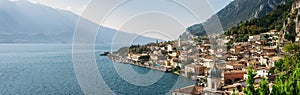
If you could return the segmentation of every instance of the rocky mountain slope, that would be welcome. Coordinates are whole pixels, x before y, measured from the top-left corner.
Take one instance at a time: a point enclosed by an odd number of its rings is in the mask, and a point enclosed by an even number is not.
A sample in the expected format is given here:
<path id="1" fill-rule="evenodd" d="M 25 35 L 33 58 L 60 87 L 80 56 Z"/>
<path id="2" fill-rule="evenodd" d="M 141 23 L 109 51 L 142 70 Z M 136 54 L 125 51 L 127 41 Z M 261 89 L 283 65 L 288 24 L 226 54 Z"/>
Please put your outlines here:
<path id="1" fill-rule="evenodd" d="M 263 16 L 267 13 L 275 9 L 276 7 L 277 6 L 287 1 L 285 0 L 235 0 L 233 1 L 223 9 L 206 21 L 206 22 L 199 24 L 194 25 L 188 28 L 187 27 L 187 32 L 189 32 L 193 35 L 197 35 L 198 36 L 204 34 L 206 34 L 205 33 L 207 29 L 206 29 L 202 26 L 205 25 L 209 28 L 209 27 L 214 26 L 214 22 L 215 24 L 218 18 L 219 19 L 223 27 L 223 31 L 227 31 L 231 26 L 239 24 L 242 21 L 251 20 L 249 19 L 255 18 L 259 18 Z"/>

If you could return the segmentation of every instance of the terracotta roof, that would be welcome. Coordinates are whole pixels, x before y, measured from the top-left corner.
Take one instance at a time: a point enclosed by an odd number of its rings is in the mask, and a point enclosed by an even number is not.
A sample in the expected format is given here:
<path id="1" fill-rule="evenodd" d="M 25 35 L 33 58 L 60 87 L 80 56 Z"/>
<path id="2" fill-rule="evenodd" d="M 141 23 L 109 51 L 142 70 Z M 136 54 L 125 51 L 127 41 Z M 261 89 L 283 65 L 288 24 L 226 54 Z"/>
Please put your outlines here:
<path id="1" fill-rule="evenodd" d="M 196 95 L 200 95 L 203 91 L 204 87 L 200 86 L 194 86 L 194 87 L 191 94 Z"/>
<path id="2" fill-rule="evenodd" d="M 228 73 L 246 73 L 246 71 L 238 70 L 231 70 L 233 71 L 229 71 L 223 72 L 227 74 Z"/>
<path id="3" fill-rule="evenodd" d="M 263 70 L 261 69 L 269 70 L 267 67 L 259 67 L 254 69 L 259 70 Z"/>
<path id="4" fill-rule="evenodd" d="M 263 47 L 263 49 L 268 50 L 275 50 L 275 48 L 267 47 Z"/>
<path id="5" fill-rule="evenodd" d="M 275 61 L 281 59 L 281 57 L 277 56 L 273 57 L 272 56 L 272 60 Z"/>
<path id="6" fill-rule="evenodd" d="M 195 95 L 193 94 L 201 94 L 204 88 L 205 87 L 199 86 L 192 85 L 185 87 L 174 90 L 173 92 L 178 93 L 191 94 Z"/>
<path id="7" fill-rule="evenodd" d="M 232 64 L 232 66 L 239 66 L 244 67 L 244 65 L 242 64 Z"/>
<path id="8" fill-rule="evenodd" d="M 189 64 L 184 67 L 205 67 L 206 69 L 206 67 L 199 64 Z"/>
<path id="9" fill-rule="evenodd" d="M 222 87 L 226 89 L 227 88 L 234 88 L 238 86 L 242 86 L 242 84 L 238 83 L 234 83 L 236 84 L 229 85 Z"/>

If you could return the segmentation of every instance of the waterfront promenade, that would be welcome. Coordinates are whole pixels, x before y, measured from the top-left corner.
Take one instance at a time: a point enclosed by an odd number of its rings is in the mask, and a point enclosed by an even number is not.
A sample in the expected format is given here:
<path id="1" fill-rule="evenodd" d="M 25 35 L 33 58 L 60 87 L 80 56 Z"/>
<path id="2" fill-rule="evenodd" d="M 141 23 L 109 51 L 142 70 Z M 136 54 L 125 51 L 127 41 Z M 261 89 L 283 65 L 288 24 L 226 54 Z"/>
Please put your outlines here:
<path id="1" fill-rule="evenodd" d="M 160 71 L 165 72 L 171 72 L 171 70 L 168 70 L 165 66 L 161 66 L 151 65 L 153 66 L 145 65 L 141 64 L 137 62 L 134 62 L 126 58 L 124 58 L 121 56 L 116 55 L 112 54 L 109 54 L 108 56 L 112 61 L 117 63 L 128 64 L 142 67 L 151 69 Z"/>

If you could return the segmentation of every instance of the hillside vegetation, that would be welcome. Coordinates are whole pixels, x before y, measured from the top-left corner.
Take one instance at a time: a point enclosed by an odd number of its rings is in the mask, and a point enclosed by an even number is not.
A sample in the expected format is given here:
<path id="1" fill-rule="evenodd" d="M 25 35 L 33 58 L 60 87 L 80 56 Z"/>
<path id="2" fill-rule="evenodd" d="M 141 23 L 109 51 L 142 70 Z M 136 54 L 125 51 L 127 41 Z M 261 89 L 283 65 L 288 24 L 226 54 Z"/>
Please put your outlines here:
<path id="1" fill-rule="evenodd" d="M 243 22 L 239 25 L 231 27 L 228 31 L 225 32 L 225 35 L 230 36 L 236 36 L 236 38 L 232 40 L 234 41 L 232 42 L 243 42 L 248 40 L 249 36 L 258 34 L 268 32 L 273 29 L 279 31 L 282 29 L 284 21 L 285 21 L 288 16 L 290 12 L 292 3 L 291 2 L 283 5 L 280 5 L 273 11 L 260 18 L 256 18 L 248 21 Z"/>

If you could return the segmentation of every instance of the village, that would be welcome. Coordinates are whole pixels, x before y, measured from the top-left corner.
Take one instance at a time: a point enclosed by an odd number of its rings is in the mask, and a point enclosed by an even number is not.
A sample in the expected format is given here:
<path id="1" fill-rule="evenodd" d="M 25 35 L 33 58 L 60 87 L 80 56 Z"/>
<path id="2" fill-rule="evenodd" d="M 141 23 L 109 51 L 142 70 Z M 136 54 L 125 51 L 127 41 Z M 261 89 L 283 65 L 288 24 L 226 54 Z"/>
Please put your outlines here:
<path id="1" fill-rule="evenodd" d="M 243 94 L 243 88 L 247 87 L 248 70 L 253 69 L 256 73 L 254 77 L 254 88 L 259 87 L 259 82 L 263 79 L 268 79 L 268 86 L 271 90 L 276 77 L 279 74 L 272 74 L 276 61 L 282 59 L 287 54 L 292 55 L 295 53 L 287 53 L 284 51 L 284 47 L 292 42 L 286 40 L 286 36 L 288 33 L 288 23 L 292 22 L 289 17 L 288 21 L 283 23 L 283 27 L 280 31 L 273 29 L 267 32 L 257 34 L 248 36 L 245 41 L 231 42 L 239 36 L 237 34 L 226 36 L 222 34 L 212 34 L 200 36 L 191 35 L 187 31 L 185 36 L 180 36 L 177 40 L 165 42 L 150 43 L 146 45 L 133 45 L 127 49 L 127 52 L 119 53 L 121 52 L 115 52 L 110 55 L 110 58 L 114 61 L 122 63 L 126 63 L 158 70 L 165 72 L 170 72 L 196 81 L 197 84 L 186 87 L 177 89 L 172 92 L 173 95 L 194 95 L 207 94 L 205 95 L 214 94 L 232 94 L 234 93 Z M 300 26 L 299 19 L 296 18 L 295 28 L 296 34 L 295 39 L 295 43 L 299 43 L 300 39 Z M 300 1 L 293 4 L 292 11 L 297 13 L 299 16 Z"/>
<path id="2" fill-rule="evenodd" d="M 197 85 L 193 85 L 188 87 L 178 89 L 173 91 L 173 95 L 182 95 L 194 93 L 230 93 L 234 90 L 242 91 L 242 87 L 246 87 L 247 71 L 251 65 L 257 72 L 255 79 L 256 84 L 264 77 L 270 80 L 274 80 L 274 76 L 269 74 L 270 68 L 274 67 L 274 62 L 278 60 L 283 56 L 282 47 L 283 43 L 280 39 L 279 33 L 272 29 L 272 31 L 258 35 L 250 36 L 247 42 L 241 42 L 235 43 L 229 48 L 225 45 L 235 36 L 226 36 L 225 39 L 212 39 L 220 36 L 217 34 L 209 36 L 197 36 L 189 35 L 184 38 L 182 37 L 175 41 L 169 42 L 161 42 L 151 43 L 144 46 L 131 46 L 126 57 L 118 56 L 118 53 L 112 53 L 111 58 L 116 62 L 132 64 L 166 72 L 171 72 L 197 81 Z M 214 43 L 219 45 L 213 45 Z"/>

